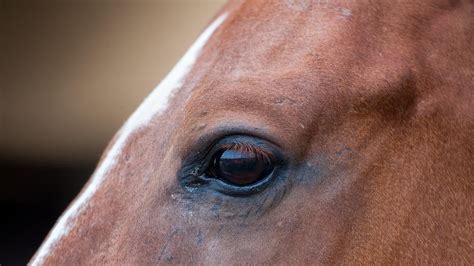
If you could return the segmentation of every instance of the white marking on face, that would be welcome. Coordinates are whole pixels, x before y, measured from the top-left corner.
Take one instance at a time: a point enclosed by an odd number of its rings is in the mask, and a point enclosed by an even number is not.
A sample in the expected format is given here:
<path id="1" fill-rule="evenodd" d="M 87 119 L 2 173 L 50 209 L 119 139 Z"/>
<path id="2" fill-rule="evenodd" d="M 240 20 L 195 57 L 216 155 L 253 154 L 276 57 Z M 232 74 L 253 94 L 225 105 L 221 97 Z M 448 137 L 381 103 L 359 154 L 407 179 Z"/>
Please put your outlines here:
<path id="1" fill-rule="evenodd" d="M 227 18 L 227 13 L 224 13 L 213 22 L 198 38 L 172 70 L 152 92 L 127 121 L 118 133 L 117 139 L 103 161 L 93 175 L 89 185 L 60 218 L 40 248 L 31 264 L 34 265 L 41 265 L 48 254 L 57 242 L 69 233 L 73 224 L 78 216 L 84 209 L 87 203 L 92 197 L 103 182 L 105 176 L 108 172 L 116 163 L 117 159 L 129 137 L 136 130 L 147 125 L 154 116 L 162 114 L 168 107 L 169 100 L 174 94 L 176 89 L 180 88 L 185 80 L 186 75 L 190 72 L 202 49 L 214 32 L 223 22 Z"/>
<path id="2" fill-rule="evenodd" d="M 344 8 L 340 8 L 340 11 L 342 15 L 348 17 L 352 16 L 352 11 L 350 9 Z"/>

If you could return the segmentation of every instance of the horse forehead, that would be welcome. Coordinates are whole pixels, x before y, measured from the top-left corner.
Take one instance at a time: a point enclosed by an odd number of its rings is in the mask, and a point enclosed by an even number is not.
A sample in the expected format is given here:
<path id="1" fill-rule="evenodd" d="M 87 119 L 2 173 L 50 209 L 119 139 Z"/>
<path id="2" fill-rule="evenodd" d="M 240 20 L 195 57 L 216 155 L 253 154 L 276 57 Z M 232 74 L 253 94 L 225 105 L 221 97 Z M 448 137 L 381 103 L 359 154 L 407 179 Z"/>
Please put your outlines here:
<path id="1" fill-rule="evenodd" d="M 214 68 L 210 70 L 208 77 L 231 80 L 246 78 L 273 79 L 286 76 L 312 68 L 322 68 L 337 65 L 337 61 L 341 61 L 354 58 L 354 54 L 347 55 L 350 50 L 345 48 L 357 45 L 359 40 L 368 32 L 373 35 L 374 31 L 360 29 L 364 26 L 366 29 L 370 25 L 364 25 L 365 20 L 357 20 L 352 17 L 351 4 L 341 4 L 337 3 L 325 4 L 315 1 L 303 12 L 289 8 L 279 1 L 258 2 L 248 1 L 241 5 L 232 15 L 233 19 L 226 23 L 225 30 L 219 37 L 219 43 L 209 56 L 215 60 Z M 381 15 L 374 12 L 364 14 L 364 16 L 376 17 Z M 291 6 L 300 2 L 295 0 L 287 4 Z"/>
<path id="2" fill-rule="evenodd" d="M 376 65 L 394 69 L 400 67 L 388 65 L 401 64 L 407 65 L 415 60 L 410 54 L 415 50 L 419 37 L 418 24 L 425 23 L 438 14 L 440 9 L 421 1 L 393 3 L 389 2 L 379 2 L 368 5 L 363 1 L 320 1 L 289 0 L 261 2 L 253 1 L 246 1 L 233 12 L 215 47 L 208 56 L 213 62 L 212 67 L 207 75 L 209 83 L 222 82 L 230 89 L 235 87 L 237 80 L 259 80 L 271 82 L 277 80 L 293 79 L 296 83 L 298 75 L 310 82 L 330 76 L 340 75 L 344 79 L 344 71 L 356 65 Z M 361 67 L 360 72 L 366 71 Z M 381 60 L 389 58 L 393 60 Z"/>

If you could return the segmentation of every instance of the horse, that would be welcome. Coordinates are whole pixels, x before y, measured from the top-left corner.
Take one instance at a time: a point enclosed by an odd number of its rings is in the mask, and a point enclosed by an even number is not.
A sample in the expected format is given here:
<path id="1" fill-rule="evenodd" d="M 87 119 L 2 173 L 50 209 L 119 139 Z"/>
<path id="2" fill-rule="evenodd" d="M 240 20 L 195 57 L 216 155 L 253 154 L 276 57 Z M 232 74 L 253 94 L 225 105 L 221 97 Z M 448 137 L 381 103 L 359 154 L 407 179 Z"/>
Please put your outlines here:
<path id="1" fill-rule="evenodd" d="M 31 261 L 30 265 L 83 264 L 321 264 L 473 264 L 474 93 L 474 2 L 465 0 L 398 1 L 304 0 L 263 1 L 257 0 L 232 0 L 223 6 L 183 57 L 112 139 L 90 180 L 61 217 Z"/>

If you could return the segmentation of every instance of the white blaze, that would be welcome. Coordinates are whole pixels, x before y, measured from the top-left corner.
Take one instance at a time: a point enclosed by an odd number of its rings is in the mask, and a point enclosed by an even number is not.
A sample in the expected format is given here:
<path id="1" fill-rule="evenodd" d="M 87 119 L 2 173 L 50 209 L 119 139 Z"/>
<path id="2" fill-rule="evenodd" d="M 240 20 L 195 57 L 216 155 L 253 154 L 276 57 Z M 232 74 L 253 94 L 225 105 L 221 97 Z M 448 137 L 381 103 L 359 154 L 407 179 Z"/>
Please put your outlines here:
<path id="1" fill-rule="evenodd" d="M 199 55 L 201 50 L 216 29 L 220 26 L 227 16 L 226 12 L 219 17 L 203 32 L 166 77 L 152 92 L 132 115 L 118 133 L 117 139 L 99 167 L 96 170 L 87 188 L 74 202 L 60 218 L 47 238 L 38 251 L 32 265 L 41 265 L 48 254 L 57 242 L 69 233 L 75 220 L 98 189 L 102 183 L 106 174 L 116 162 L 118 156 L 121 152 L 125 144 L 131 133 L 138 129 L 147 125 L 154 116 L 159 115 L 167 109 L 169 100 L 174 94 L 176 89 L 180 88 L 185 80 L 186 75 L 188 74 Z"/>

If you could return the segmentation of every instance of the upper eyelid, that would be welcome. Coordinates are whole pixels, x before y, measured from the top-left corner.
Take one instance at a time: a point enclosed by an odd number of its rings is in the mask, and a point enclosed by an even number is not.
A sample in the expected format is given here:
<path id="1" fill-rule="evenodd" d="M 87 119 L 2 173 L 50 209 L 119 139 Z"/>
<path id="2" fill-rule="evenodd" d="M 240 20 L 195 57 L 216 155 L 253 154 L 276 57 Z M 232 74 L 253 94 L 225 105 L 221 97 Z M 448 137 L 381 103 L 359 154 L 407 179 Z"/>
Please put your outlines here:
<path id="1" fill-rule="evenodd" d="M 259 127 L 248 125 L 244 123 L 233 121 L 232 125 L 224 124 L 217 125 L 204 132 L 200 136 L 187 140 L 180 145 L 179 154 L 181 154 L 181 158 L 187 158 L 195 154 L 210 150 L 214 146 L 222 140 L 232 136 L 245 136 L 263 140 L 281 149 L 282 145 L 273 135 L 265 129 L 267 127 L 260 125 Z"/>

